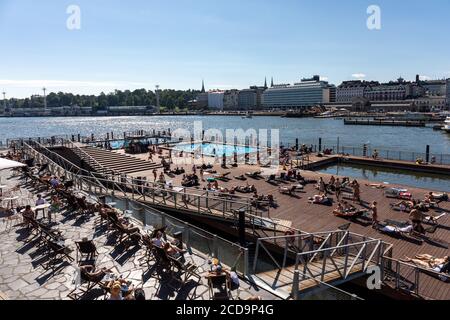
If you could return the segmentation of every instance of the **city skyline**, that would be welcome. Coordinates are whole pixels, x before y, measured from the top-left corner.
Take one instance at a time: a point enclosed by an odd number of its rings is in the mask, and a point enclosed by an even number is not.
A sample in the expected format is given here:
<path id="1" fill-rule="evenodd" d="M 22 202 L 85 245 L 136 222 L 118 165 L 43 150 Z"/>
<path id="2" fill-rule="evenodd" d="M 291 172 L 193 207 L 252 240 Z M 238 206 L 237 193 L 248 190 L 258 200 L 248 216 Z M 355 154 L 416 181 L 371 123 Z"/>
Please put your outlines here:
<path id="1" fill-rule="evenodd" d="M 325 80 L 337 85 L 344 81 L 361 79 L 385 82 L 402 77 L 412 81 L 418 73 L 424 80 L 450 78 L 450 46 L 440 38 L 450 30 L 445 16 L 450 4 L 443 1 L 435 1 L 440 10 L 428 3 L 409 3 L 405 11 L 404 0 L 394 2 L 384 0 L 375 2 L 381 9 L 381 30 L 369 30 L 366 25 L 368 7 L 374 3 L 367 1 L 348 1 L 344 3 L 325 1 L 326 10 L 308 1 L 286 1 L 282 4 L 251 1 L 244 3 L 217 3 L 212 6 L 206 1 L 183 2 L 135 1 L 136 5 L 125 8 L 117 1 L 76 1 L 81 13 L 79 30 L 67 30 L 66 21 L 71 15 L 66 12 L 71 3 L 66 1 L 56 4 L 50 1 L 35 2 L 2 0 L 0 4 L 0 33 L 6 46 L 0 53 L 2 64 L 0 76 L 0 91 L 5 91 L 9 97 L 22 98 L 41 93 L 42 86 L 48 88 L 48 92 L 71 92 L 75 94 L 96 94 L 118 90 L 146 88 L 151 91 L 157 83 L 163 89 L 200 89 L 203 78 L 207 89 L 243 89 L 253 85 L 263 85 L 265 76 L 269 81 L 273 75 L 275 83 L 293 83 L 317 73 Z M 236 7 L 240 10 L 229 10 Z"/>

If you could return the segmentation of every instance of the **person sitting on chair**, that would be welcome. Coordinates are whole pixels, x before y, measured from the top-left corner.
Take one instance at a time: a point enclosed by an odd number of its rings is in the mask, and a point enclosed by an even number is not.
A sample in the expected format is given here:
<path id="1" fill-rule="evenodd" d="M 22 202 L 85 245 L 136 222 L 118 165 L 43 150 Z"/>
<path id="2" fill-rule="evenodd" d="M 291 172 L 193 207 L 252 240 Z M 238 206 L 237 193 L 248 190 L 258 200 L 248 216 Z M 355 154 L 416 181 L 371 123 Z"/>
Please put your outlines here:
<path id="1" fill-rule="evenodd" d="M 163 248 L 166 242 L 163 237 L 163 232 L 159 231 L 158 231 L 154 239 L 152 239 L 152 242 L 154 246 L 161 248 Z"/>
<path id="2" fill-rule="evenodd" d="M 36 216 L 34 211 L 32 210 L 30 205 L 27 205 L 24 212 L 22 214 L 23 217 L 25 222 L 29 222 L 31 220 L 35 220 Z"/>
<path id="3" fill-rule="evenodd" d="M 36 206 L 38 206 L 46 204 L 46 200 L 43 198 L 41 197 L 43 196 L 39 194 L 37 197 L 39 198 L 36 201 Z"/>

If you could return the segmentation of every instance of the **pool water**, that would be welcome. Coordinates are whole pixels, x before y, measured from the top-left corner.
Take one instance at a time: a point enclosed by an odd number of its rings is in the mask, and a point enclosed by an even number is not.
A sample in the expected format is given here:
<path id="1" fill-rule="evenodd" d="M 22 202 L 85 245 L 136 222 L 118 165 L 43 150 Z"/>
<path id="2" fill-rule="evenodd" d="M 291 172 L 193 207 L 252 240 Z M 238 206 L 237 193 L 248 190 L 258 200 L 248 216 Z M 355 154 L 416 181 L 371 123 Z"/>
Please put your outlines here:
<path id="1" fill-rule="evenodd" d="M 174 147 L 173 150 L 186 152 L 187 153 L 197 153 L 202 154 L 208 156 L 221 156 L 225 153 L 226 156 L 229 157 L 233 156 L 236 151 L 238 156 L 241 155 L 256 153 L 257 149 L 256 147 L 244 146 L 238 146 L 226 145 L 214 143 L 204 143 L 206 144 L 199 143 L 189 144 L 179 144 Z"/>
<path id="2" fill-rule="evenodd" d="M 392 169 L 373 166 L 349 164 L 347 163 L 328 166 L 318 170 L 320 172 L 339 176 L 343 176 L 358 179 L 363 179 L 378 183 L 383 183 L 396 184 L 425 189 L 432 191 L 450 192 L 450 177 L 442 174 L 437 174 L 417 172 L 408 170 Z"/>

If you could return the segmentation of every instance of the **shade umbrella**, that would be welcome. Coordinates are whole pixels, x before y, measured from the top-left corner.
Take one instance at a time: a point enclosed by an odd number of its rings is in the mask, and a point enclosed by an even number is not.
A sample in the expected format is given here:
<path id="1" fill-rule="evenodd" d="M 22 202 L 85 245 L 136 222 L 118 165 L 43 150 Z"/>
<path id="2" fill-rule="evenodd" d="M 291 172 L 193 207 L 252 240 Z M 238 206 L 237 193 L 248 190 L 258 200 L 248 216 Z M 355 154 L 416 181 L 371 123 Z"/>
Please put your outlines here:
<path id="1" fill-rule="evenodd" d="M 0 171 L 8 169 L 12 169 L 26 166 L 25 164 L 15 161 L 9 160 L 4 158 L 0 158 Z M 1 181 L 1 175 L 0 177 L 0 183 Z"/>

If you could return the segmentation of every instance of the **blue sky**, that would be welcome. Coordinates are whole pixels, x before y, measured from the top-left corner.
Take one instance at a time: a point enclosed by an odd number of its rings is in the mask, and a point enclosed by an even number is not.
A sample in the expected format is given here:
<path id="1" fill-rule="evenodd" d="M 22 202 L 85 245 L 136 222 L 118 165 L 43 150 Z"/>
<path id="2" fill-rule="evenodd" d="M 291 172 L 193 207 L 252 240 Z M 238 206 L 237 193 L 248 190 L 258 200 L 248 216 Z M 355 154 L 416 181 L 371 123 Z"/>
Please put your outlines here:
<path id="1" fill-rule="evenodd" d="M 276 83 L 292 83 L 303 77 L 319 74 L 335 84 L 351 79 L 353 75 L 381 81 L 396 79 L 399 75 L 411 80 L 417 73 L 426 78 L 450 77 L 450 22 L 448 18 L 450 4 L 448 0 L 413 1 L 409 0 L 321 0 L 287 0 L 283 1 L 247 0 L 208 1 L 204 0 L 39 0 L 0 0 L 0 35 L 2 42 L 0 53 L 0 90 L 6 90 L 9 96 L 21 97 L 40 92 L 42 86 L 47 86 L 49 91 L 68 91 L 76 93 L 91 93 L 108 92 L 116 89 L 153 88 L 157 83 L 163 88 L 185 89 L 190 88 L 199 89 L 203 78 L 208 89 L 221 88 L 244 88 L 255 84 L 262 85 L 265 77 L 274 77 Z M 371 31 L 366 26 L 368 5 L 380 5 L 382 30 Z M 81 8 L 81 29 L 72 31 L 66 29 L 67 7 L 73 4 Z"/>

